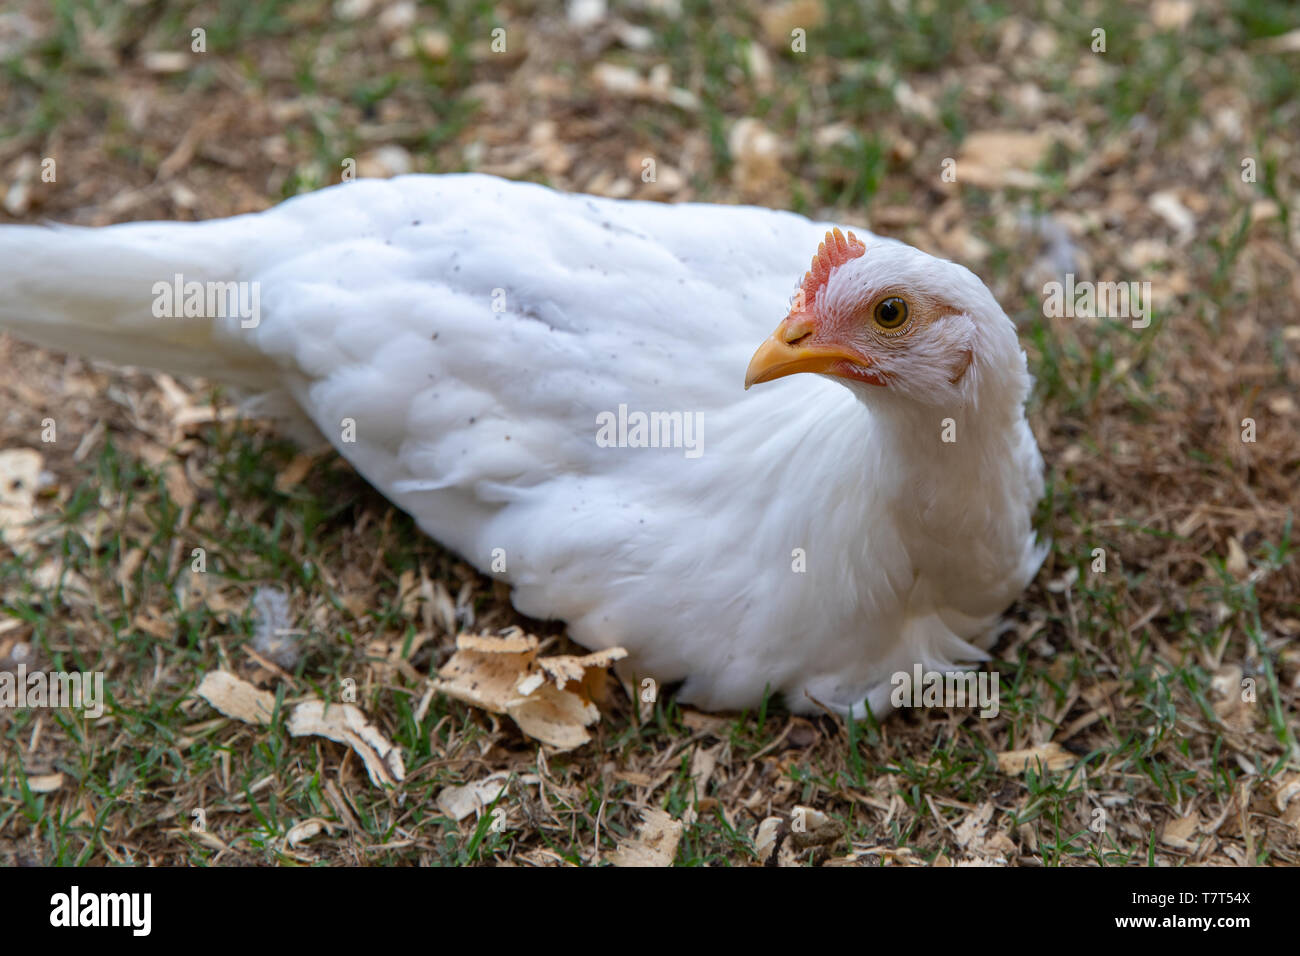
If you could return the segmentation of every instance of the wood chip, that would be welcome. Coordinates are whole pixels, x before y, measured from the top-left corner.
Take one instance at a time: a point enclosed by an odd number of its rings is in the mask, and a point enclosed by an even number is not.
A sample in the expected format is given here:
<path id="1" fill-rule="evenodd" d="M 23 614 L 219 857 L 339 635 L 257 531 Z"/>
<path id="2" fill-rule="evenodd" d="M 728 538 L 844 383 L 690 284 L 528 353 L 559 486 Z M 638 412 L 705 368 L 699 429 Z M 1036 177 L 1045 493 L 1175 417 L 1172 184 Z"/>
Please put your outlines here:
<path id="1" fill-rule="evenodd" d="M 993 815 L 994 809 L 992 802 L 986 801 L 975 808 L 967 816 L 955 829 L 954 836 L 959 846 L 964 849 L 971 846 L 982 844 L 984 834 Z"/>
<path id="2" fill-rule="evenodd" d="M 957 157 L 956 168 L 956 182 L 988 189 L 1010 187 L 1031 188 L 1040 184 L 1040 177 L 1033 171 L 1044 159 L 1053 141 L 1051 135 L 1040 131 L 988 130 L 971 133 L 963 142 Z"/>
<path id="3" fill-rule="evenodd" d="M 244 722 L 266 726 L 270 724 L 275 706 L 275 694 L 262 690 L 226 671 L 212 671 L 205 675 L 195 693 L 224 715 Z"/>
<path id="4" fill-rule="evenodd" d="M 806 34 L 822 24 L 827 16 L 822 0 L 788 0 L 785 2 L 762 8 L 759 17 L 764 40 L 774 48 L 789 50 L 792 45 L 792 34 L 795 29 L 803 29 Z"/>
<path id="5" fill-rule="evenodd" d="M 1225 560 L 1225 569 L 1237 580 L 1244 580 L 1250 574 L 1250 565 L 1246 554 L 1239 540 L 1235 536 L 1228 539 L 1228 553 Z"/>
<path id="6" fill-rule="evenodd" d="M 997 754 L 999 772 L 1010 775 L 1020 775 L 1030 768 L 1041 774 L 1042 770 L 1055 771 L 1070 768 L 1076 761 L 1075 756 L 1053 741 L 1035 747 L 1004 752 Z"/>
<path id="7" fill-rule="evenodd" d="M 349 745 L 363 760 L 372 783 L 376 786 L 391 786 L 405 779 L 405 769 L 400 750 L 369 722 L 364 713 L 353 704 L 340 704 L 314 700 L 299 703 L 291 713 L 287 726 L 291 736 L 317 735 Z"/>
<path id="8" fill-rule="evenodd" d="M 618 848 L 610 857 L 610 862 L 619 867 L 667 867 L 672 865 L 684 827 L 681 823 L 662 810 L 648 807 L 642 814 L 643 820 L 634 837 L 620 844 Z"/>
<path id="9" fill-rule="evenodd" d="M 285 495 L 302 482 L 310 472 L 316 460 L 316 455 L 307 453 L 300 453 L 294 457 L 286 467 L 277 475 L 274 485 L 275 491 Z"/>
<path id="10" fill-rule="evenodd" d="M 575 749 L 590 741 L 592 737 L 586 728 L 598 723 L 600 714 L 598 708 L 575 693 L 560 690 L 550 684 L 545 684 L 526 696 L 517 697 L 508 704 L 506 711 L 525 734 L 560 751 Z"/>
<path id="11" fill-rule="evenodd" d="M 496 713 L 508 714 L 525 734 L 558 750 L 571 750 L 588 742 L 591 738 L 587 728 L 598 722 L 600 714 L 593 700 L 602 694 L 605 670 L 627 654 L 623 648 L 613 648 L 586 655 L 557 655 L 538 659 L 538 639 L 517 629 L 504 636 L 462 634 L 457 637 L 457 651 L 439 671 L 434 686 L 445 695 Z"/>
<path id="12" fill-rule="evenodd" d="M 480 814 L 486 810 L 509 785 L 510 773 L 501 770 L 473 783 L 457 786 L 448 786 L 441 791 L 436 799 L 437 806 L 448 816 L 459 822 L 472 814 Z M 536 785 L 541 781 L 537 775 L 528 774 L 516 777 L 516 782 L 525 785 Z"/>
<path id="13" fill-rule="evenodd" d="M 27 776 L 27 786 L 32 793 L 50 793 L 58 790 L 63 786 L 64 778 L 63 773 L 54 773 L 50 774 Z"/>
<path id="14" fill-rule="evenodd" d="M 509 637 L 494 637 L 487 635 L 460 635 L 457 639 L 457 651 L 439 671 L 439 679 L 434 682 L 438 690 L 450 697 L 496 713 L 505 713 L 509 703 L 517 697 L 516 683 L 529 672 L 538 645 L 537 638 L 521 634 Z"/>
<path id="15" fill-rule="evenodd" d="M 1186 850 L 1195 849 L 1196 845 L 1195 834 L 1200 824 L 1199 816 L 1194 812 L 1189 815 L 1168 821 L 1165 826 L 1160 838 L 1161 842 L 1168 846 L 1178 849 Z"/>
<path id="16" fill-rule="evenodd" d="M 310 818 L 296 824 L 286 833 L 285 840 L 288 847 L 295 847 L 314 837 L 325 830 L 329 825 L 328 821 L 318 818 Z"/>
<path id="17" fill-rule="evenodd" d="M 760 863 L 767 864 L 778 847 L 778 842 L 785 822 L 779 817 L 773 816 L 764 819 L 759 826 L 754 839 L 755 847 Z"/>
<path id="18" fill-rule="evenodd" d="M 15 552 L 28 541 L 29 533 L 25 525 L 34 518 L 35 498 L 43 462 L 42 454 L 32 449 L 13 449 L 0 452 L 0 538 Z"/>

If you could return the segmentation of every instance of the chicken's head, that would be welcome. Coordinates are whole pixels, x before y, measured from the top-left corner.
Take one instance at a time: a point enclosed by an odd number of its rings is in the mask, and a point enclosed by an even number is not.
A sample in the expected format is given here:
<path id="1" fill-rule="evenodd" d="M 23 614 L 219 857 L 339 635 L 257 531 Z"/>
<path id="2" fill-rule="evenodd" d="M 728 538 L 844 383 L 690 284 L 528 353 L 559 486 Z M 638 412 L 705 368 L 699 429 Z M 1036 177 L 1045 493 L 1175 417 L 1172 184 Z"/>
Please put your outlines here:
<path id="1" fill-rule="evenodd" d="M 887 397 L 916 401 L 929 405 L 963 402 L 972 392 L 973 367 L 983 359 L 996 361 L 998 357 L 981 353 L 1006 349 L 1009 330 L 1011 346 L 1018 352 L 1013 327 L 983 283 L 965 268 L 922 252 L 897 241 L 873 238 L 869 245 L 834 228 L 819 247 L 784 320 L 756 352 L 747 370 L 745 387 L 805 371 L 834 377 L 870 399 Z"/>

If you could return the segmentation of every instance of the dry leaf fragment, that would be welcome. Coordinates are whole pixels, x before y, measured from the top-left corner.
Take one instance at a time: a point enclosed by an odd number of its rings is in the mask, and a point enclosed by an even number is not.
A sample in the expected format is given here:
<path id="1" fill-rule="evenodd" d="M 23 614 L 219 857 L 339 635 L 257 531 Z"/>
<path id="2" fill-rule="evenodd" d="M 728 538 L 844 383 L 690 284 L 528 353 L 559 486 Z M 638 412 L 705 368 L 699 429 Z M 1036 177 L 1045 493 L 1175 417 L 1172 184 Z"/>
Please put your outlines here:
<path id="1" fill-rule="evenodd" d="M 777 848 L 784 820 L 774 816 L 765 819 L 760 823 L 754 840 L 759 862 L 766 865 L 772 857 Z"/>
<path id="2" fill-rule="evenodd" d="M 737 120 L 728 137 L 728 147 L 734 159 L 732 178 L 739 189 L 747 196 L 758 196 L 769 190 L 780 186 L 784 179 L 781 163 L 782 141 L 757 119 L 747 117 Z"/>
<path id="3" fill-rule="evenodd" d="M 399 602 L 403 615 L 409 619 L 415 620 L 420 608 L 423 597 L 420 586 L 416 580 L 415 572 L 409 569 L 402 572 L 399 578 L 398 590 Z"/>
<path id="4" fill-rule="evenodd" d="M 821 25 L 826 17 L 826 10 L 821 0 L 788 0 L 786 2 L 762 9 L 759 16 L 764 38 L 769 45 L 778 48 L 791 49 L 794 30 L 801 29 L 807 32 Z"/>
<path id="5" fill-rule="evenodd" d="M 607 63 L 598 63 L 592 70 L 592 80 L 605 91 L 615 94 L 633 96 L 637 95 L 642 87 L 643 81 L 638 71 L 629 67 Z"/>
<path id="6" fill-rule="evenodd" d="M 439 670 L 439 679 L 434 682 L 438 690 L 450 697 L 496 713 L 506 713 L 507 705 L 518 696 L 515 685 L 528 674 L 535 657 L 538 641 L 534 636 L 519 633 L 504 637 L 465 634 L 457 636 L 457 651 Z"/>
<path id="7" fill-rule="evenodd" d="M 1076 760 L 1075 756 L 1053 741 L 1030 748 L 1003 752 L 997 755 L 999 772 L 1011 775 L 1023 774 L 1027 768 L 1040 773 L 1044 770 L 1053 771 L 1066 769 L 1072 766 Z"/>
<path id="8" fill-rule="evenodd" d="M 1252 728 L 1254 721 L 1254 706 L 1242 695 L 1243 673 L 1241 667 L 1233 664 L 1224 664 L 1212 677 L 1211 690 L 1222 699 L 1212 702 L 1212 709 L 1224 725 L 1234 730 L 1245 732 Z"/>
<path id="9" fill-rule="evenodd" d="M 27 776 L 27 785 L 29 790 L 34 793 L 50 793 L 56 791 L 62 787 L 64 780 L 63 774 L 58 772 L 50 774 Z"/>
<path id="10" fill-rule="evenodd" d="M 1250 573 L 1249 561 L 1240 542 L 1235 536 L 1228 539 L 1228 554 L 1225 561 L 1225 569 L 1237 580 L 1244 580 Z"/>
<path id="11" fill-rule="evenodd" d="M 1151 21 L 1158 28 L 1163 30 L 1178 31 L 1184 29 L 1191 21 L 1195 13 L 1195 4 L 1190 0 L 1155 0 L 1151 7 Z"/>
<path id="12" fill-rule="evenodd" d="M 230 848 L 227 844 L 214 834 L 206 830 L 187 829 L 170 830 L 166 832 L 184 834 L 187 839 L 192 839 L 218 852 L 229 852 Z"/>
<path id="13" fill-rule="evenodd" d="M 147 51 L 142 58 L 143 67 L 148 71 L 155 73 L 177 73 L 182 72 L 189 68 L 191 61 L 190 55 L 183 51 Z"/>
<path id="14" fill-rule="evenodd" d="M 994 810 L 992 802 L 985 801 L 970 812 L 954 832 L 954 836 L 959 846 L 964 849 L 974 844 L 978 848 L 983 842 L 983 837 L 992 818 Z"/>
<path id="15" fill-rule="evenodd" d="M 488 809 L 509 784 L 510 772 L 501 771 L 469 784 L 445 787 L 438 795 L 436 799 L 437 806 L 448 816 L 459 822 L 472 814 L 480 814 Z M 517 782 L 526 785 L 536 785 L 541 781 L 537 775 L 527 774 L 516 778 Z"/>
<path id="16" fill-rule="evenodd" d="M 1279 811 L 1284 811 L 1293 800 L 1300 805 L 1300 774 L 1292 774 L 1278 782 L 1274 797 L 1275 805 Z"/>
<path id="17" fill-rule="evenodd" d="M 459 635 L 456 652 L 440 670 L 434 686 L 446 695 L 496 713 L 508 714 L 525 734 L 559 750 L 571 750 L 591 740 L 586 728 L 598 722 L 600 714 L 592 699 L 601 696 L 606 668 L 627 655 L 623 648 L 613 648 L 583 656 L 561 655 L 537 659 L 538 639 L 517 629 L 507 636 Z"/>
<path id="18" fill-rule="evenodd" d="M 246 722 L 265 726 L 270 724 L 275 706 L 275 695 L 260 689 L 228 672 L 217 670 L 205 675 L 196 692 L 203 699 L 225 716 Z"/>
<path id="19" fill-rule="evenodd" d="M 1287 33 L 1261 40 L 1259 44 L 1260 48 L 1275 53 L 1300 52 L 1300 29 L 1296 29 Z"/>
<path id="20" fill-rule="evenodd" d="M 1267 399 L 1266 405 L 1273 414 L 1284 417 L 1292 415 L 1297 411 L 1297 404 L 1289 395 L 1277 395 Z"/>
<path id="21" fill-rule="evenodd" d="M 988 853 L 993 853 L 1006 858 L 1015 854 L 1017 850 L 1016 844 L 1006 832 L 998 831 L 983 841 L 983 852 Z"/>
<path id="22" fill-rule="evenodd" d="M 560 751 L 575 749 L 590 741 L 591 737 L 586 728 L 599 722 L 599 710 L 592 703 L 582 700 L 577 694 L 559 690 L 549 683 L 526 696 L 518 697 L 507 705 L 506 711 L 525 734 Z"/>
<path id="23" fill-rule="evenodd" d="M 1196 230 L 1196 218 L 1173 190 L 1163 190 L 1155 193 L 1148 198 L 1149 208 L 1163 219 L 1177 234 L 1178 245 L 1182 245 L 1194 238 Z"/>
<path id="24" fill-rule="evenodd" d="M 727 718 L 705 713 L 688 708 L 683 708 L 681 717 L 683 725 L 692 731 L 698 733 L 707 733 L 719 739 L 725 739 L 732 722 Z"/>
<path id="25" fill-rule="evenodd" d="M 408 150 L 397 144 L 386 144 L 358 156 L 357 175 L 361 178 L 387 178 L 403 175 L 411 172 L 413 168 L 413 158 Z"/>
<path id="26" fill-rule="evenodd" d="M 290 828 L 285 837 L 285 841 L 288 847 L 295 847 L 319 834 L 331 825 L 329 821 L 319 818 L 311 818 L 302 821 Z"/>
<path id="27" fill-rule="evenodd" d="M 1200 824 L 1198 813 L 1193 812 L 1187 816 L 1168 821 L 1160 838 L 1162 843 L 1174 848 L 1186 850 L 1195 849 L 1196 843 L 1194 836 Z"/>
<path id="28" fill-rule="evenodd" d="M 694 825 L 698 818 L 698 812 L 717 802 L 708 796 L 708 786 L 716 767 L 721 751 L 728 745 L 724 742 L 707 749 L 697 744 L 693 749 L 689 773 L 691 784 L 691 793 L 692 799 L 683 814 L 682 821 L 688 825 Z"/>
<path id="29" fill-rule="evenodd" d="M 0 538 L 16 551 L 27 535 L 24 525 L 33 519 L 36 492 L 38 488 L 43 459 L 39 452 L 29 449 L 13 449 L 0 452 Z"/>
<path id="30" fill-rule="evenodd" d="M 423 54 L 433 60 L 443 60 L 451 53 L 452 45 L 450 37 L 443 31 L 431 29 L 424 29 L 416 33 L 416 45 Z"/>
<path id="31" fill-rule="evenodd" d="M 436 799 L 437 805 L 442 812 L 458 822 L 472 814 L 481 813 L 494 802 L 507 787 L 509 774 L 505 772 L 498 772 L 478 781 L 460 786 L 447 786 L 439 793 Z"/>
<path id="32" fill-rule="evenodd" d="M 581 656 L 565 655 L 557 655 L 538 659 L 537 664 L 553 681 L 559 690 L 564 690 L 567 682 L 582 683 L 593 669 L 603 671 L 628 655 L 625 649 L 616 647 Z"/>
<path id="33" fill-rule="evenodd" d="M 635 68 L 601 62 L 593 68 L 590 75 L 594 85 L 612 95 L 669 103 L 684 110 L 691 111 L 697 109 L 699 104 L 696 96 L 686 89 L 670 86 L 670 76 L 663 69 L 651 71 L 648 77 L 643 78 Z"/>
<path id="34" fill-rule="evenodd" d="M 291 736 L 317 735 L 349 745 L 362 759 L 372 782 L 377 786 L 394 785 L 405 778 L 405 769 L 400 750 L 384 737 L 382 733 L 369 722 L 363 712 L 352 704 L 337 704 L 314 700 L 300 703 L 294 708 L 287 725 Z"/>
<path id="35" fill-rule="evenodd" d="M 672 865 L 684 827 L 682 823 L 672 818 L 667 812 L 653 808 L 643 810 L 643 822 L 639 825 L 633 838 L 620 844 L 619 848 L 611 855 L 610 862 L 619 867 L 667 867 Z"/>
<path id="36" fill-rule="evenodd" d="M 833 820 L 823 812 L 811 807 L 796 805 L 792 810 L 790 827 L 791 839 L 795 849 L 804 850 L 810 847 L 821 847 L 833 842 L 840 836 L 840 830 Z"/>
<path id="37" fill-rule="evenodd" d="M 524 633 L 516 627 L 510 633 L 501 636 L 464 634 L 457 637 L 457 650 L 475 651 L 494 654 L 535 652 L 540 642 L 535 636 Z"/>
<path id="38" fill-rule="evenodd" d="M 305 479 L 311 470 L 316 458 L 316 454 L 308 453 L 299 453 L 290 462 L 277 476 L 274 485 L 274 489 L 281 494 L 288 494 Z"/>
<path id="39" fill-rule="evenodd" d="M 168 494 L 174 504 L 182 508 L 195 505 L 197 498 L 181 463 L 174 460 L 163 463 L 160 468 Z"/>
<path id="40" fill-rule="evenodd" d="M 1053 141 L 1051 135 L 1045 132 L 1027 132 L 1008 130 L 990 130 L 971 133 L 963 142 L 957 158 L 956 175 L 957 182 L 992 189 L 1008 186 L 1031 188 L 1039 184 L 1041 178 L 1032 171 L 1043 161 Z"/>
<path id="41" fill-rule="evenodd" d="M 689 774 L 693 788 L 697 797 L 702 799 L 707 793 L 707 789 L 717 765 L 721 751 L 727 744 L 720 743 L 709 749 L 696 745 L 692 755 Z"/>

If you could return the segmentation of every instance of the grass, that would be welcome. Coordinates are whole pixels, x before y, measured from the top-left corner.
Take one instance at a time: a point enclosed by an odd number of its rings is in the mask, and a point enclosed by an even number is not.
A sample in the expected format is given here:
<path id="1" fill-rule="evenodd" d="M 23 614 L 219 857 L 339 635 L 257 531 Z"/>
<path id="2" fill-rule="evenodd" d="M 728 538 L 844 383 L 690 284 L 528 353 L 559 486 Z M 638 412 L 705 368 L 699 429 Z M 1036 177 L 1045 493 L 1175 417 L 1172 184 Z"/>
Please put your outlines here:
<path id="1" fill-rule="evenodd" d="M 784 20 L 755 4 L 614 10 L 612 17 L 649 31 L 644 49 L 606 25 L 576 32 L 536 4 L 422 3 L 411 26 L 392 26 L 384 0 L 353 21 L 315 2 L 170 2 L 141 6 L 66 0 L 20 4 L 35 30 L 1 62 L 0 172 L 27 156 L 58 159 L 58 183 L 36 185 L 15 221 L 205 218 L 249 211 L 338 180 L 344 161 L 396 143 L 419 172 L 483 169 L 572 189 L 617 192 L 630 155 L 653 157 L 681 174 L 681 189 L 646 198 L 762 203 L 871 227 L 971 266 L 1018 323 L 1037 383 L 1030 415 L 1049 465 L 1049 493 L 1039 512 L 1053 551 L 995 649 L 1003 709 L 992 721 L 961 711 L 908 711 L 854 721 L 793 717 L 772 700 L 750 713 L 701 716 L 663 694 L 646 714 L 624 698 L 607 708 L 593 743 L 568 754 L 542 752 L 507 722 L 436 694 L 421 711 L 426 676 L 449 657 L 456 631 L 520 625 L 564 643 L 560 625 L 519 619 L 503 591 L 421 534 L 331 453 L 316 457 L 300 482 L 280 482 L 301 451 L 258 423 L 177 422 L 178 411 L 230 405 L 207 385 L 87 365 L 0 338 L 0 448 L 38 448 L 51 478 L 31 548 L 0 548 L 0 670 L 22 643 L 42 668 L 105 671 L 110 708 L 99 722 L 63 710 L 0 710 L 0 862 L 328 865 L 588 864 L 606 858 L 635 831 L 645 806 L 686 820 L 677 865 L 756 865 L 759 822 L 810 806 L 831 820 L 830 840 L 777 853 L 783 864 L 1119 866 L 1298 862 L 1300 797 L 1285 798 L 1300 772 L 1300 580 L 1292 540 L 1300 444 L 1295 290 L 1300 287 L 1300 235 L 1296 231 L 1296 57 L 1269 44 L 1300 26 L 1291 3 L 1226 0 L 1160 10 L 1106 0 L 1079 13 L 1041 2 L 979 2 L 954 11 L 929 3 L 807 4 Z M 1081 277 L 1151 281 L 1159 293 L 1151 327 L 1044 316 L 1038 263 L 1051 250 L 1022 223 L 1043 216 L 1063 229 Z M 408 778 L 396 791 L 378 790 L 342 745 L 289 735 L 284 719 L 293 700 L 333 695 L 352 679 L 360 706 L 404 753 Z M 972 133 L 990 130 L 1048 131 L 1053 142 L 1017 181 L 965 184 Z M 304 655 L 278 674 L 255 657 L 251 595 L 264 586 L 288 592 Z M 220 666 L 273 692 L 278 712 L 265 729 L 227 720 L 192 696 L 203 674 Z M 591 79 L 598 61 L 648 71 L 661 62 L 699 106 L 616 97 Z M 756 118 L 783 143 L 777 177 L 751 181 L 729 135 L 740 117 Z M 457 822 L 438 809 L 441 791 L 501 771 L 515 781 L 484 814 Z M 206 28 L 208 51 L 181 73 L 150 72 L 145 52 L 187 49 L 194 26 Z M 1002 770 L 998 755 L 1055 742 L 1070 760 L 1059 769 Z M 456 612 L 433 621 L 401 584 L 425 573 Z M 529 140 L 537 119 L 553 119 L 565 161 L 551 165 Z M 1149 202 L 1170 191 L 1195 219 L 1188 241 Z M 159 171 L 201 118 L 213 122 L 182 164 Z M 506 27 L 511 53 L 496 57 L 486 46 L 493 27 Z M 807 53 L 790 51 L 787 27 L 808 24 Z M 41 420 L 57 417 L 60 441 L 39 443 Z M 315 819 L 322 832 L 291 846 L 290 832 Z M 1107 53 L 1089 51 L 1094 28 L 1107 29 Z M 1258 441 L 1240 441 L 1244 417 L 1258 420 Z M 30 782 L 58 773 L 62 784 L 43 793 Z M 1242 159 L 1255 159 L 1256 182 L 1241 180 Z M 207 572 L 191 574 L 194 549 L 203 548 Z M 938 175 L 956 156 L 958 183 Z M 1170 831 L 1195 817 L 1187 840 Z"/>

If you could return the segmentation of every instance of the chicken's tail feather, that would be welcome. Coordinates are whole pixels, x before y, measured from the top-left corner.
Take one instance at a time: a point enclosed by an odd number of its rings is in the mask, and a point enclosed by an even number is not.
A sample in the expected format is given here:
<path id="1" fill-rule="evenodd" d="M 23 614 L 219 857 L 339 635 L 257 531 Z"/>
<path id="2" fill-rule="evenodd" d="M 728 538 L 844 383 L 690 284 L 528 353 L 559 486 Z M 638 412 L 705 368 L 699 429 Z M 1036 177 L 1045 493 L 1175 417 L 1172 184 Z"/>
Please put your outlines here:
<path id="1" fill-rule="evenodd" d="M 237 330 L 252 328 L 260 321 L 260 297 L 255 283 L 241 281 L 239 262 L 247 257 L 236 232 L 202 223 L 137 223 L 101 228 L 10 225 L 0 226 L 0 327 L 41 345 L 122 364 L 154 368 L 177 374 L 198 375 L 258 388 L 266 384 L 269 364 Z"/>

